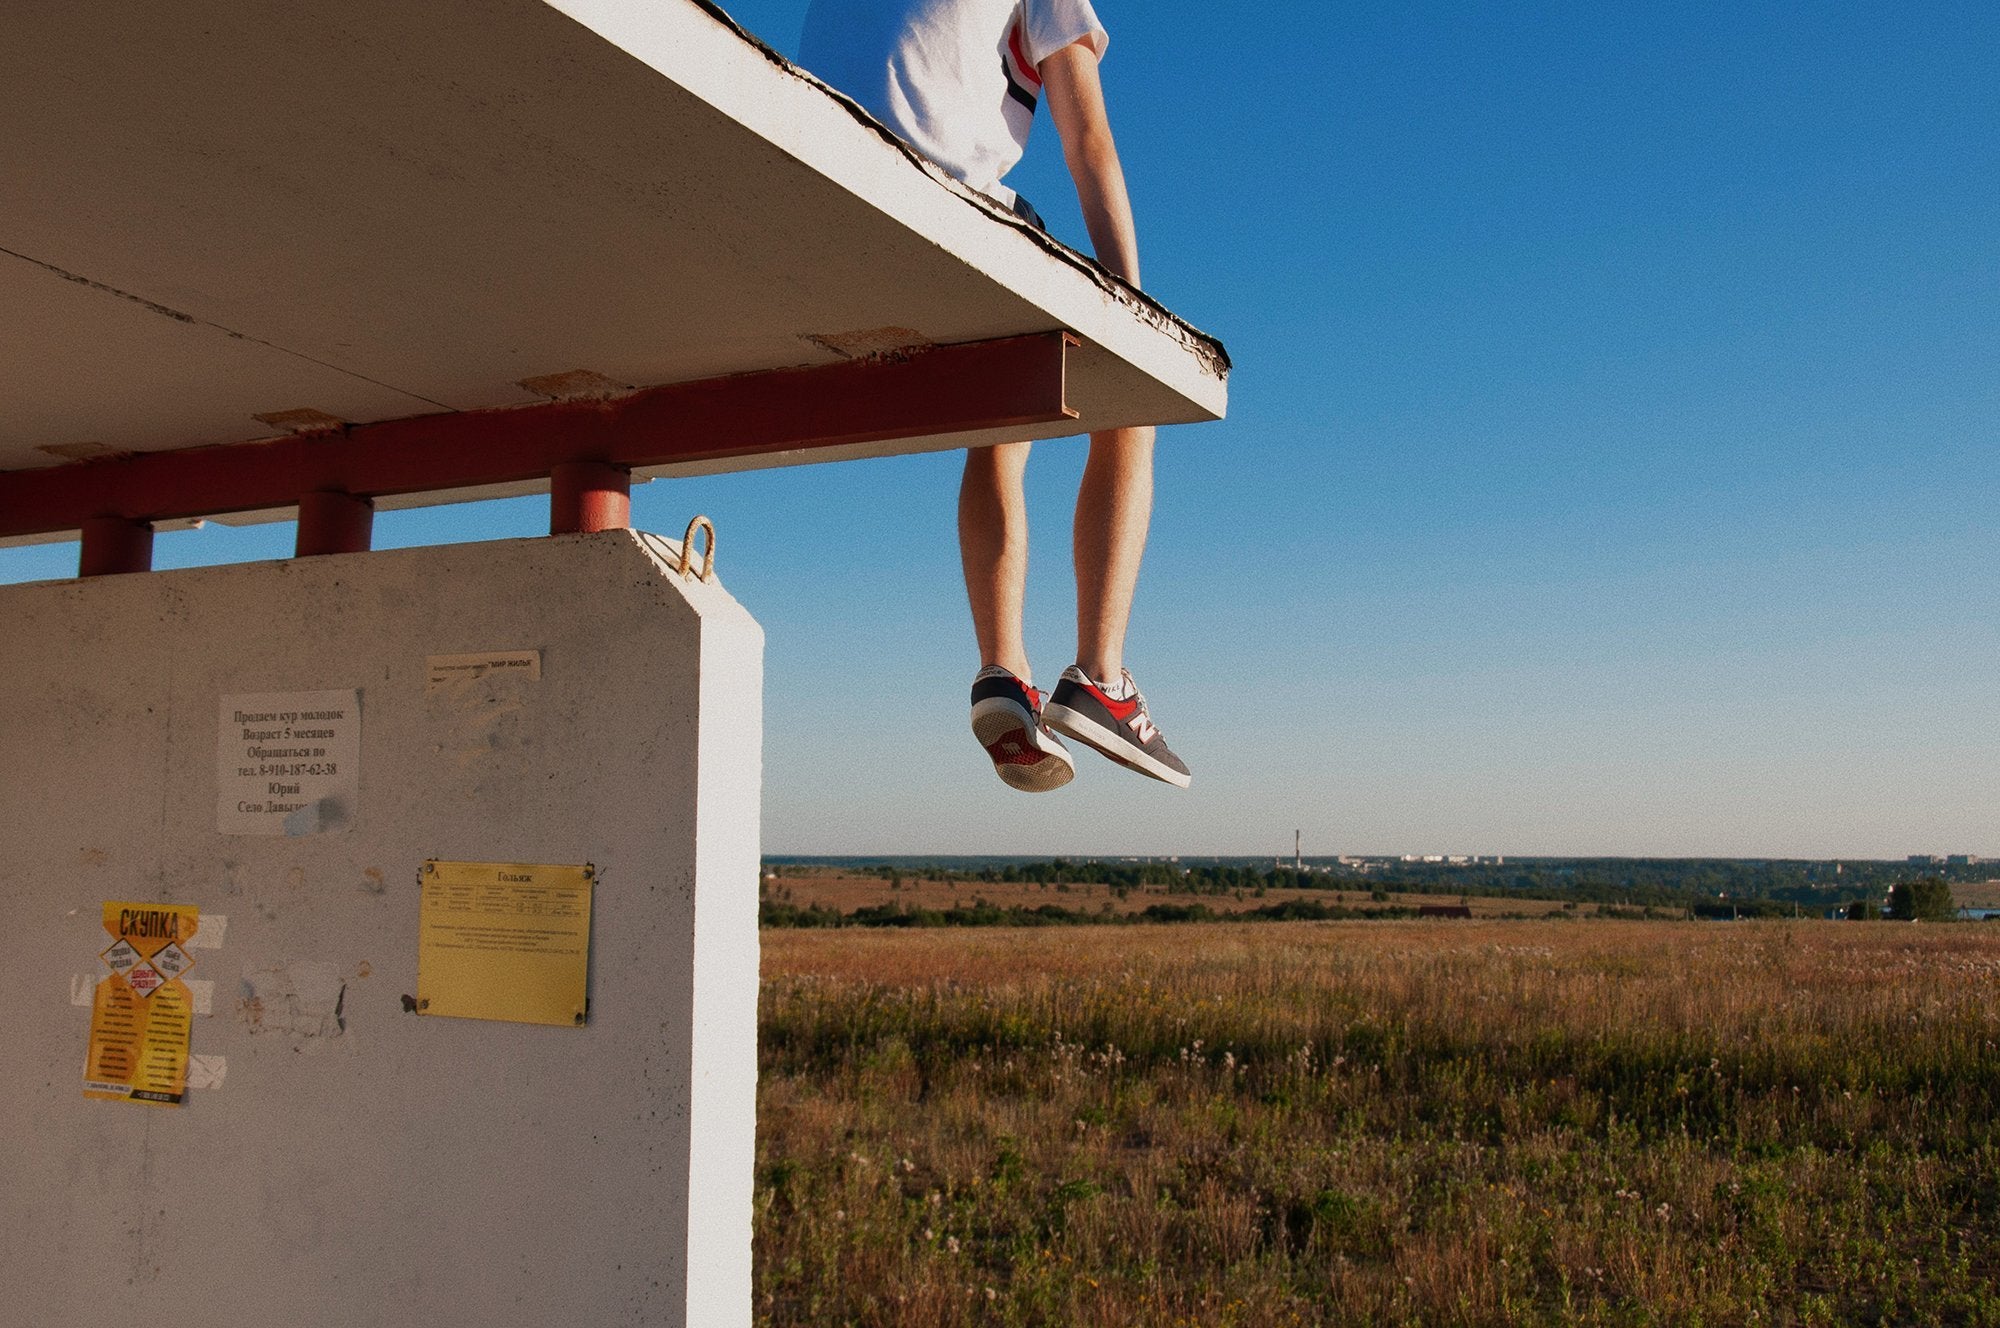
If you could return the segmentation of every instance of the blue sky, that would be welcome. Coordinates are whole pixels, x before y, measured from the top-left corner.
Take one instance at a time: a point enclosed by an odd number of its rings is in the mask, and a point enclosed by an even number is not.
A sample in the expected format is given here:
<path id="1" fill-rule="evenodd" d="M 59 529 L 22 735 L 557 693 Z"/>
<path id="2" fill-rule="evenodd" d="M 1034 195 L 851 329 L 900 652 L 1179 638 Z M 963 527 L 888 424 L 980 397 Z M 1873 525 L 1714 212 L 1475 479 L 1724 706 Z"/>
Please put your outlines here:
<path id="1" fill-rule="evenodd" d="M 1249 25 L 1240 6 L 1100 0 L 1112 41 L 1104 79 L 1139 218 L 1148 288 L 1229 345 L 1236 364 L 1228 421 L 1162 433 L 1156 520 L 1127 657 L 1196 780 L 1185 795 L 1083 755 L 1075 784 L 1037 800 L 1001 788 L 966 730 L 964 692 L 974 665 L 951 528 L 958 461 L 943 454 L 645 486 L 634 495 L 638 523 L 673 534 L 699 509 L 721 530 L 721 574 L 768 629 L 765 847 L 772 852 L 1279 853 L 1302 828 L 1308 851 L 1860 856 L 2000 851 L 2000 537 L 2000 9 L 1982 4 L 1276 5 Z M 1065 441 L 1037 447 L 1029 646 L 1046 683 L 1073 649 L 1067 519 L 1083 448 Z M 537 534 L 544 507 L 527 501 L 383 516 L 379 545 Z M 160 538 L 159 566 L 284 555 L 291 529 L 210 529 Z M 1084 235 L 1047 123 L 1012 179 L 1066 239 Z M 805 0 L 740 0 L 732 12 L 784 51 L 794 50 Z M 69 575 L 74 546 L 0 553 L 4 579 Z"/>

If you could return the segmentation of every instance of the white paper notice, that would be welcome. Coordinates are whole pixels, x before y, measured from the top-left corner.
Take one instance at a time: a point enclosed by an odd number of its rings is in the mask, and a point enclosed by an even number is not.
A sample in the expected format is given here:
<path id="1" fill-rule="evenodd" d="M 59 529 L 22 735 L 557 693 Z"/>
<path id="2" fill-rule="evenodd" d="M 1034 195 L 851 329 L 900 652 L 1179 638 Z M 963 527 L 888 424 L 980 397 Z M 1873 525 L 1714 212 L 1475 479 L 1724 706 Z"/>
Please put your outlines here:
<path id="1" fill-rule="evenodd" d="M 540 679 L 541 653 L 538 649 L 518 651 L 426 656 L 427 688 L 433 690 L 459 683 L 494 676 L 510 676 L 536 682 Z"/>
<path id="2" fill-rule="evenodd" d="M 228 834 L 301 835 L 345 828 L 355 813 L 359 789 L 361 717 L 358 691 L 338 691 L 243 694 L 221 697 L 218 742 L 217 831 Z"/>

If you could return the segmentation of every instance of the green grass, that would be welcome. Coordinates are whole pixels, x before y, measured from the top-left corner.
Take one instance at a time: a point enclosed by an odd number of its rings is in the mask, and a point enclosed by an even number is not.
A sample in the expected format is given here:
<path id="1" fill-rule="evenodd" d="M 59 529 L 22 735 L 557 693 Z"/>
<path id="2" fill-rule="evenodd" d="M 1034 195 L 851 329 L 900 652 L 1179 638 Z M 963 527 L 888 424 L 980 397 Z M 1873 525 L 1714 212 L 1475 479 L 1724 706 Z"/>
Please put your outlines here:
<path id="1" fill-rule="evenodd" d="M 1134 929 L 962 935 L 767 936 L 759 1126 L 757 1315 L 771 1325 L 1086 1324 L 2000 1324 L 2000 1058 L 2000 937 L 1969 927 L 1461 923 Z"/>

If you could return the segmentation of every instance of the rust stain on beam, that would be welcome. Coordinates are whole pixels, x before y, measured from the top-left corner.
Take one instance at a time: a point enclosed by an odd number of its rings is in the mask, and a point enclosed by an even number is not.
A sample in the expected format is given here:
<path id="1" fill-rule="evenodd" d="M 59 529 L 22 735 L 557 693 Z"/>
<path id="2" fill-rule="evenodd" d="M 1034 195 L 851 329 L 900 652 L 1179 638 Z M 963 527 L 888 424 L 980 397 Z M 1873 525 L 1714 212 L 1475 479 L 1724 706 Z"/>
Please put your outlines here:
<path id="1" fill-rule="evenodd" d="M 154 521 L 291 506 L 306 492 L 334 489 L 364 499 L 541 479 L 559 465 L 586 461 L 633 469 L 1077 419 L 1066 403 L 1064 373 L 1073 334 L 1053 332 L 919 350 L 911 354 L 657 386 L 604 400 L 564 400 L 517 407 L 427 415 L 349 427 L 338 433 L 134 455 L 40 469 L 0 472 L 0 537 L 79 529 L 93 517 Z"/>

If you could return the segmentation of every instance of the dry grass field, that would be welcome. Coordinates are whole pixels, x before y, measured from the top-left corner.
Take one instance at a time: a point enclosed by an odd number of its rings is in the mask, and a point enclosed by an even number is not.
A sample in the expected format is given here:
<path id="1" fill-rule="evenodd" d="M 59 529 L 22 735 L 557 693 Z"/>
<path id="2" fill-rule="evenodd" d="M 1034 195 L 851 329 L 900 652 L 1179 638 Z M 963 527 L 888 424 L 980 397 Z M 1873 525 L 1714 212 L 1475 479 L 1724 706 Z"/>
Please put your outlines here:
<path id="1" fill-rule="evenodd" d="M 985 902 L 998 908 L 1033 909 L 1050 904 L 1079 913 L 1135 915 L 1156 904 L 1203 904 L 1217 914 L 1241 913 L 1294 899 L 1357 908 L 1456 905 L 1460 896 L 1389 893 L 1387 901 L 1371 901 L 1369 888 L 1351 883 L 1343 890 L 1273 888 L 1260 895 L 1252 891 L 1195 895 L 1171 892 L 1160 886 L 1136 887 L 1121 893 L 1103 884 L 953 881 L 910 872 L 897 887 L 880 877 L 820 868 L 789 867 L 765 882 L 765 897 L 806 908 L 816 905 L 843 913 L 888 904 L 915 910 L 943 910 Z M 1477 918 L 1507 915 L 1536 917 L 1566 911 L 1579 916 L 1594 916 L 1599 906 L 1585 902 L 1570 908 L 1555 900 L 1471 896 L 1464 901 Z"/>
<path id="2" fill-rule="evenodd" d="M 2000 1324 L 2000 925 L 1431 921 L 766 933 L 761 1038 L 756 1307 L 762 1325 L 898 1325 L 1673 1324 Z"/>

